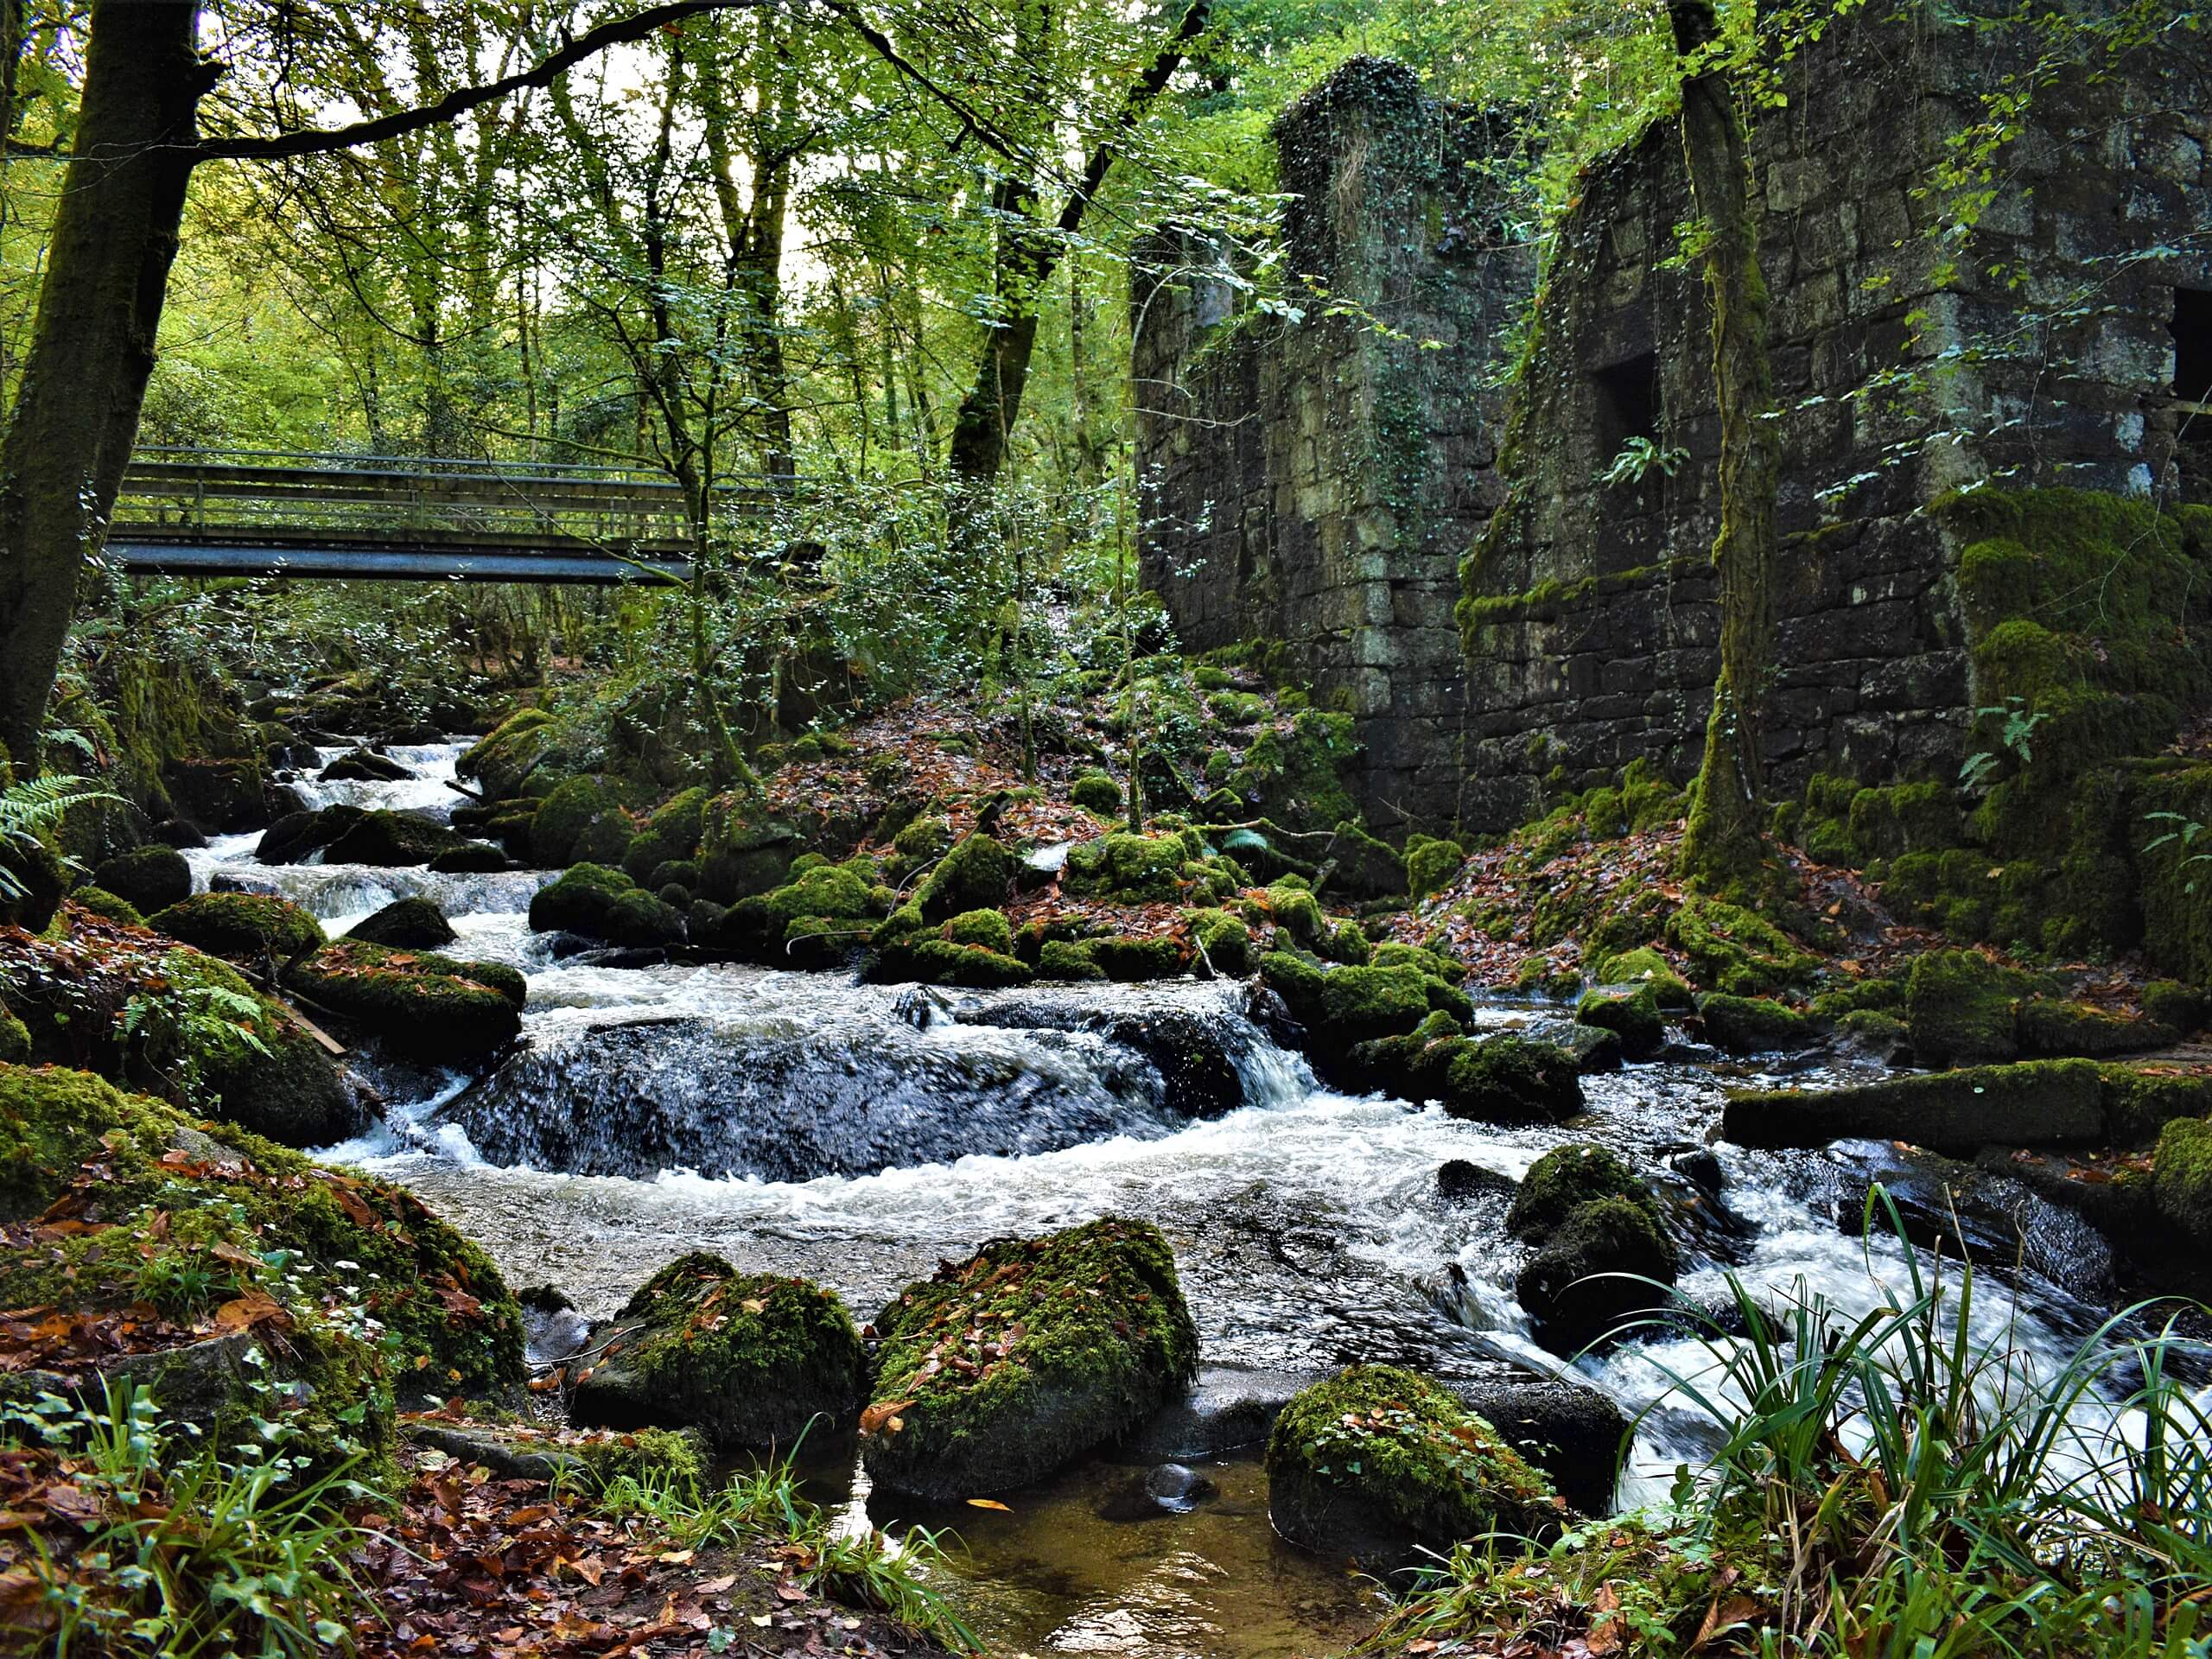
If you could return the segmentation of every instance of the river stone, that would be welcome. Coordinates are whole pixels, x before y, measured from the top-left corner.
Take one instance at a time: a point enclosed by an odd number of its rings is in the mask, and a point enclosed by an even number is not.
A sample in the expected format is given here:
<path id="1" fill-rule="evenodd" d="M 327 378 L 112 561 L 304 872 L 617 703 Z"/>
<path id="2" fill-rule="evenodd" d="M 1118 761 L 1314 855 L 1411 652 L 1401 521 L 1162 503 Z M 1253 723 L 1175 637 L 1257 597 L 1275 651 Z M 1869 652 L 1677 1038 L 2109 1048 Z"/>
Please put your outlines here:
<path id="1" fill-rule="evenodd" d="M 1171 1462 L 1125 1476 L 1095 1505 L 1094 1511 L 1103 1520 L 1126 1524 L 1192 1512 L 1200 1503 L 1218 1494 L 1213 1481 L 1182 1464 Z"/>
<path id="2" fill-rule="evenodd" d="M 1384 1574 L 1413 1567 L 1461 1541 L 1494 1531 L 1534 1534 L 1555 1529 L 1562 1516 L 1549 1484 L 1489 1423 L 1426 1376 L 1393 1367 L 1361 1365 L 1300 1392 L 1278 1418 L 1266 1452 L 1270 1517 L 1279 1535 L 1300 1547 Z"/>
<path id="3" fill-rule="evenodd" d="M 1265 1370 L 1234 1365 L 1202 1366 L 1188 1389 L 1162 1407 L 1128 1440 L 1115 1448 L 1116 1457 L 1134 1463 L 1181 1462 L 1210 1459 L 1264 1442 L 1281 1411 L 1300 1389 L 1319 1380 L 1315 1374 Z"/>
<path id="4" fill-rule="evenodd" d="M 321 781 L 399 782 L 408 780 L 414 775 L 406 766 L 391 758 L 359 747 L 334 759 L 321 773 Z"/>
<path id="5" fill-rule="evenodd" d="M 457 936 L 442 912 L 433 900 L 418 896 L 399 899 L 368 916 L 348 931 L 346 938 L 397 949 L 432 949 L 453 942 Z"/>
<path id="6" fill-rule="evenodd" d="M 149 844 L 101 862 L 93 872 L 93 884 L 131 904 L 143 913 L 150 914 L 187 899 L 192 892 L 192 874 L 188 862 L 175 849 Z"/>
<path id="7" fill-rule="evenodd" d="M 1516 1290 L 1539 1342 L 1556 1352 L 1571 1356 L 1603 1344 L 1628 1322 L 1669 1309 L 1674 1303 L 1670 1289 L 1680 1264 L 1674 1244 L 1649 1209 L 1624 1197 L 1612 1196 L 1580 1205 L 1548 1234 L 1516 1280 Z"/>
<path id="8" fill-rule="evenodd" d="M 289 813 L 276 820 L 264 832 L 256 849 L 255 859 L 262 864 L 282 865 L 297 863 L 328 844 L 367 816 L 367 810 L 346 803 L 316 810 Z"/>
<path id="9" fill-rule="evenodd" d="M 447 827 L 411 813 L 380 810 L 369 811 L 325 845 L 324 861 L 333 864 L 354 864 L 381 868 L 398 868 L 426 864 L 437 855 L 462 844 L 462 838 Z"/>
<path id="10" fill-rule="evenodd" d="M 570 1420 L 581 1427 L 695 1428 L 718 1453 L 790 1448 L 817 1418 L 830 1433 L 849 1428 L 866 1390 L 867 1361 L 850 1317 L 835 1294 L 800 1278 L 741 1274 L 721 1257 L 695 1251 L 662 1268 L 635 1294 L 609 1324 L 594 1330 L 592 1344 L 601 1354 L 573 1380 L 569 1399 Z"/>
<path id="11" fill-rule="evenodd" d="M 1577 1382 L 1518 1376 L 1490 1378 L 1446 1381 L 1443 1385 L 1467 1408 L 1491 1425 L 1504 1441 L 1550 1479 L 1570 1505 L 1582 1515 L 1598 1516 L 1611 1513 L 1628 1443 L 1629 1421 L 1609 1395 Z"/>
<path id="12" fill-rule="evenodd" d="M 1194 1376 L 1198 1344 L 1166 1239 L 1151 1224 L 1111 1217 L 1041 1237 L 994 1240 L 965 1263 L 945 1263 L 932 1280 L 910 1286 L 876 1317 L 880 1342 L 871 1406 L 862 1419 L 861 1455 L 878 1488 L 930 1502 L 1016 1491 L 1136 1428 Z"/>
<path id="13" fill-rule="evenodd" d="M 1897 1139 L 1947 1152 L 1969 1154 L 1980 1145 L 2044 1146 L 2096 1143 L 2107 1132 L 2101 1068 L 2090 1060 L 2027 1062 L 1897 1078 L 1826 1090 L 1737 1091 L 1728 1097 L 1722 1121 L 1723 1137 L 1741 1145 L 1762 1147 L 1815 1147 L 1849 1138 Z"/>

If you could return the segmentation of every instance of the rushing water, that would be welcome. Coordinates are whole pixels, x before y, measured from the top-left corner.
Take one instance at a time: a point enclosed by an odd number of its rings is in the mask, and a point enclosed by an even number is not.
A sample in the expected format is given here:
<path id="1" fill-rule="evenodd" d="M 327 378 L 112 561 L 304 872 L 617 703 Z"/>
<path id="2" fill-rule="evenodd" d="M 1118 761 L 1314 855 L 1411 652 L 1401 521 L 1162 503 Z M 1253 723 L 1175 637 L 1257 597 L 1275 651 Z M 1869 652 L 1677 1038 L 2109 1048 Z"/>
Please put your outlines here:
<path id="1" fill-rule="evenodd" d="M 1243 988 L 1194 982 L 1001 994 L 930 992 L 724 964 L 619 969 L 555 957 L 522 914 L 544 874 L 464 875 L 251 862 L 253 837 L 231 837 L 193 855 L 196 877 L 286 893 L 340 930 L 393 897 L 422 893 L 448 911 L 467 954 L 512 963 L 529 974 L 528 1047 L 483 1082 L 368 1066 L 391 1105 L 388 1124 L 334 1154 L 408 1185 L 488 1249 L 518 1285 L 557 1284 L 588 1314 L 607 1314 L 662 1262 L 694 1248 L 831 1285 L 865 1318 L 900 1286 L 995 1235 L 1039 1231 L 1112 1211 L 1155 1220 L 1173 1241 L 1208 1363 L 1307 1373 L 1356 1359 L 1403 1362 L 1448 1376 L 1474 1376 L 1512 1359 L 1548 1372 L 1566 1369 L 1533 1344 L 1511 1288 L 1523 1250 L 1503 1232 L 1502 1194 L 1454 1205 L 1438 1196 L 1436 1170 L 1454 1158 L 1511 1179 L 1562 1140 L 1599 1138 L 1635 1160 L 1687 1217 L 1714 1215 L 1669 1163 L 1703 1147 L 1728 1084 L 1763 1075 L 1693 1055 L 1586 1079 L 1589 1114 L 1571 1128 L 1497 1129 L 1390 1100 L 1335 1094 L 1245 1017 Z M 976 1611 L 1003 1640 L 1038 1650 L 1270 1657 L 1341 1646 L 1361 1599 L 1356 1586 L 1272 1538 L 1256 1466 L 1234 1461 L 1198 1470 L 1210 1494 L 1179 1509 L 1148 1510 L 1116 1497 L 1133 1471 L 1103 1464 L 1014 1499 L 1014 1514 L 960 1516 L 978 1579 Z M 1717 1146 L 1723 1224 L 1694 1227 L 1682 1290 L 1718 1301 L 1728 1272 L 1786 1294 L 1799 1281 L 1847 1310 L 1866 1310 L 1904 1271 L 1899 1249 L 1839 1228 L 1893 1152 L 1861 1145 L 1788 1155 Z M 2035 1220 L 2018 1295 L 1992 1284 L 1976 1305 L 1985 1335 L 2008 1334 L 2029 1363 L 2053 1363 L 2097 1317 L 2052 1281 L 2094 1286 L 2101 1245 L 2048 1211 Z M 1709 1363 L 1699 1344 L 1680 1337 L 1629 1344 L 1573 1369 L 1635 1413 L 1662 1401 L 1673 1374 Z M 305 783 L 308 798 L 445 813 L 456 745 L 393 750 L 418 776 L 404 784 Z M 1709 1444 L 1709 1424 L 1671 1402 L 1640 1424 L 1624 1496 L 1647 1495 Z M 1196 1025 L 1226 1060 L 1197 1117 L 1150 1040 Z M 1480 1010 L 1485 1026 L 1540 1023 L 1544 1009 L 1497 1001 Z"/>

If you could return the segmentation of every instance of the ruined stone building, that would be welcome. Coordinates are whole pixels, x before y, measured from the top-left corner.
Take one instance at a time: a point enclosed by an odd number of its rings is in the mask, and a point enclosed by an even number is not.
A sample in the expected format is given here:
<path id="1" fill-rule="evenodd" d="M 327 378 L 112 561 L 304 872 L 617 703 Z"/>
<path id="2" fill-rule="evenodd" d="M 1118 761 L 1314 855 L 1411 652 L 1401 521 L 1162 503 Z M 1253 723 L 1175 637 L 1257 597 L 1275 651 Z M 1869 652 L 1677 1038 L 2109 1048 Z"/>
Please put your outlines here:
<path id="1" fill-rule="evenodd" d="M 1136 288 L 1135 381 L 1147 574 L 1191 646 L 1268 637 L 1359 724 L 1371 819 L 1493 830 L 1528 817 L 1547 773 L 1586 787 L 1641 756 L 1680 779 L 1695 768 L 1715 673 L 1716 408 L 1702 276 L 1680 242 L 1694 215 L 1675 124 L 1665 121 L 1587 170 L 1542 267 L 1503 226 L 1496 124 L 1426 98 L 1403 67 L 1357 60 L 1296 104 L 1279 123 L 1289 268 L 1331 296 L 1295 321 L 1250 314 L 1191 238 L 1156 238 Z M 1757 117 L 1752 154 L 1783 448 L 1777 679 L 1770 694 L 1768 757 L 1785 792 L 1817 771 L 1865 778 L 1955 770 L 1975 699 L 1954 580 L 1958 550 L 1931 505 L 1960 487 L 2069 486 L 2212 501 L 2212 36 L 2183 29 L 2090 66 L 2064 60 L 2062 36 L 1961 21 L 1953 5 L 1926 0 L 1855 16 L 1802 51 L 1783 75 L 1787 103 Z M 1997 151 L 1987 202 L 1961 234 L 1960 205 L 1982 181 L 1945 176 L 1996 96 L 2034 83 L 2021 130 Z"/>

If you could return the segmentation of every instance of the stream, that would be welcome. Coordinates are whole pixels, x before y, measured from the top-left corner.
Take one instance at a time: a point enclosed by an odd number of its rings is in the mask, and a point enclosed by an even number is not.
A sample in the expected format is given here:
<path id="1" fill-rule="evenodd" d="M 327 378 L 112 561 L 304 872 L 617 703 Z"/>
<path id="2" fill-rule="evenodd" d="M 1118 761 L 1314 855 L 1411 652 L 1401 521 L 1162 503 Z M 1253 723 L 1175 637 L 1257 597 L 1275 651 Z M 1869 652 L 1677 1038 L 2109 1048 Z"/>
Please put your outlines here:
<path id="1" fill-rule="evenodd" d="M 1660 1061 L 1586 1078 L 1590 1111 L 1571 1128 L 1493 1128 L 1394 1100 L 1335 1094 L 1246 1017 L 1244 987 L 1217 982 L 943 993 L 734 965 L 617 968 L 556 958 L 554 938 L 529 932 L 524 911 L 546 873 L 464 875 L 321 865 L 260 867 L 247 835 L 190 854 L 196 880 L 285 894 L 336 933 L 394 898 L 422 893 L 444 907 L 461 938 L 448 953 L 512 963 L 530 976 L 525 1048 L 483 1082 L 360 1061 L 390 1106 L 388 1123 L 324 1154 L 404 1184 L 490 1251 L 514 1286 L 556 1285 L 588 1316 L 609 1315 L 656 1267 L 690 1249 L 828 1284 L 864 1319 L 899 1287 L 995 1235 L 1040 1231 L 1114 1211 L 1154 1220 L 1172 1240 L 1208 1366 L 1313 1374 L 1355 1359 L 1402 1363 L 1447 1377 L 1478 1377 L 1514 1362 L 1594 1383 L 1633 1414 L 1662 1402 L 1670 1374 L 1711 1363 L 1698 1342 L 1660 1336 L 1568 1367 L 1535 1346 L 1511 1290 L 1523 1249 L 1503 1232 L 1504 1184 L 1455 1203 L 1439 1196 L 1437 1169 L 1452 1159 L 1516 1179 L 1540 1154 L 1569 1138 L 1607 1142 L 1679 1200 L 1694 1191 L 1676 1161 L 1713 1180 L 1734 1224 L 1688 1234 L 1681 1290 L 1693 1300 L 1723 1300 L 1727 1271 L 1786 1294 L 1799 1281 L 1846 1310 L 1865 1310 L 1904 1272 L 1899 1248 L 1838 1227 L 1896 1150 L 1853 1143 L 1813 1154 L 1762 1154 L 1705 1141 L 1731 1083 L 1832 1078 L 1847 1061 L 1731 1063 L 1681 1044 Z M 1249 1457 L 1202 1465 L 1211 1495 L 1180 1506 L 1128 1502 L 1135 1468 L 1108 1462 L 1077 1468 L 993 1511 L 875 1516 L 957 1526 L 963 1609 L 994 1643 L 1027 1651 L 1255 1659 L 1332 1651 L 1357 1634 L 1373 1588 L 1280 1542 L 1267 1524 L 1265 1478 Z M 2061 1211 L 2027 1213 L 2027 1269 L 1979 1285 L 1973 1319 L 1984 1335 L 2008 1334 L 2024 1363 L 2053 1364 L 2104 1315 L 2102 1243 Z M 1144 1049 L 1144 1033 L 1202 1027 L 1233 1065 L 1243 1104 L 1210 1119 L 1184 1116 Z M 306 798 L 447 815 L 457 743 L 391 749 L 416 776 L 398 783 L 297 783 Z M 1621 1497 L 1649 1500 L 1712 1446 L 1709 1423 L 1670 1401 L 1641 1422 Z M 1478 1005 L 1483 1025 L 1512 1027 L 1546 1017 L 1539 1005 L 1495 999 Z"/>

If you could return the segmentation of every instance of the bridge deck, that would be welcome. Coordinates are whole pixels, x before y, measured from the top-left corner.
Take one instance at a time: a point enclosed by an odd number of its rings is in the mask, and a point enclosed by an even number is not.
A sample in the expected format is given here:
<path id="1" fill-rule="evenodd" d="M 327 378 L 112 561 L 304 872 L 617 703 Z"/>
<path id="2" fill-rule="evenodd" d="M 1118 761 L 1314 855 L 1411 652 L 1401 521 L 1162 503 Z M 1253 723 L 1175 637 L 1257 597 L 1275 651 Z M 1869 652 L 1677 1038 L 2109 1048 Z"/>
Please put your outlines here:
<path id="1" fill-rule="evenodd" d="M 142 450 L 127 472 L 106 541 L 107 556 L 131 573 L 202 575 L 292 575 L 331 578 L 548 582 L 678 582 L 690 577 L 690 540 L 683 492 L 671 480 L 624 469 L 285 454 L 233 455 Z M 787 493 L 759 478 L 731 479 L 715 492 L 716 513 L 755 516 Z"/>

